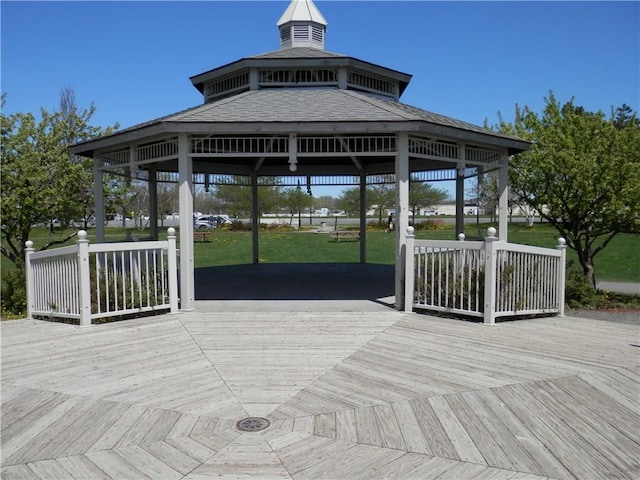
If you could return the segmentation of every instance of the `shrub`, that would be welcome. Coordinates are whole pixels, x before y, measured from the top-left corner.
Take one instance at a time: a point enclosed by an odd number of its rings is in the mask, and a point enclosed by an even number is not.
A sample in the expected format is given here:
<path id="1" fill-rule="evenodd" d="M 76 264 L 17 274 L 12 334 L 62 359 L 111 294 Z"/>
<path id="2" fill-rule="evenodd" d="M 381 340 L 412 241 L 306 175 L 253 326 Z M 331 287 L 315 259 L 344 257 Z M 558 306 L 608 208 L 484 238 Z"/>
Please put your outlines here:
<path id="1" fill-rule="evenodd" d="M 595 308 L 599 305 L 600 301 L 598 293 L 591 285 L 582 271 L 577 267 L 573 261 L 567 262 L 565 292 L 565 304 L 570 308 Z"/>
<path id="2" fill-rule="evenodd" d="M 444 221 L 440 220 L 426 220 L 422 222 L 417 222 L 414 226 L 415 231 L 436 230 L 443 230 L 447 228 L 447 226 Z"/>
<path id="3" fill-rule="evenodd" d="M 229 230 L 230 231 L 250 231 L 252 230 L 251 223 L 244 224 L 242 221 L 238 220 L 234 220 L 232 224 L 231 225 L 227 224 L 226 224 L 224 228 Z"/>
<path id="4" fill-rule="evenodd" d="M 2 316 L 15 317 L 25 317 L 27 310 L 26 279 L 23 269 L 15 269 L 6 272 L 2 279 L 1 298 L 1 306 Z"/>

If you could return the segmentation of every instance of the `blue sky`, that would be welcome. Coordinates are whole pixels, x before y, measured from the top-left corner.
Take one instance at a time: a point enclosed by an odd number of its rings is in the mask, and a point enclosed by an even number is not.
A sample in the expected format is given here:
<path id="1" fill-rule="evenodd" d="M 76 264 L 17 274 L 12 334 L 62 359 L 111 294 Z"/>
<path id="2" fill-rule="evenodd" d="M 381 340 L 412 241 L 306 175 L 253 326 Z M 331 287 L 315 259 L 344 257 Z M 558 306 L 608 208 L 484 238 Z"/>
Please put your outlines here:
<path id="1" fill-rule="evenodd" d="M 540 111 L 550 89 L 562 103 L 575 96 L 575 102 L 588 110 L 610 112 L 611 107 L 625 103 L 640 111 L 640 2 L 512 2 L 332 1 L 316 0 L 316 4 L 328 22 L 326 49 L 414 75 L 401 101 L 414 106 L 476 124 L 496 123 L 498 111 L 508 120 L 512 119 L 516 103 Z M 56 109 L 61 88 L 73 87 L 79 106 L 97 105 L 93 123 L 104 127 L 118 122 L 123 128 L 200 104 L 201 96 L 189 81 L 189 77 L 245 57 L 279 49 L 276 23 L 290 1 L 106 2 L 24 2 L 1 0 L 1 91 L 7 93 L 6 113 Z"/>

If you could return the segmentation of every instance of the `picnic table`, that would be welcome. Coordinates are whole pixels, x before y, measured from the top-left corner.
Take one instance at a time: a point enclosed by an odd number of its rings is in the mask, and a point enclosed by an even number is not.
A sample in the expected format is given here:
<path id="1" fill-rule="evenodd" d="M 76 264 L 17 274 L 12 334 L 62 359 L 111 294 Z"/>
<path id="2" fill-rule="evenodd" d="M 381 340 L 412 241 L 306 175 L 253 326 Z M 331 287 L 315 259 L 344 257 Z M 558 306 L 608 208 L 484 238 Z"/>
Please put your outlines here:
<path id="1" fill-rule="evenodd" d="M 210 239 L 211 231 L 203 231 L 197 230 L 193 232 L 193 238 L 194 242 L 210 242 Z"/>
<path id="2" fill-rule="evenodd" d="M 350 230 L 337 230 L 330 233 L 330 237 L 337 242 L 339 242 L 342 240 L 349 240 L 360 241 L 360 231 Z"/>

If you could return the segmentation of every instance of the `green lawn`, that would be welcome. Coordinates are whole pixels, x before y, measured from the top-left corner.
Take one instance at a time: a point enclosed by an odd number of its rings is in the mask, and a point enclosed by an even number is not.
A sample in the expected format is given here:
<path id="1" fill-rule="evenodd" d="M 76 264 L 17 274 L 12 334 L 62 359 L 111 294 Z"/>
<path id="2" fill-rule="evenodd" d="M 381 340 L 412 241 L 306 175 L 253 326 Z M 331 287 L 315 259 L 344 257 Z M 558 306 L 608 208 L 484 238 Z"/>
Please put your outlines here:
<path id="1" fill-rule="evenodd" d="M 333 242 L 327 235 L 303 231 L 260 231 L 259 258 L 262 263 L 335 263 L 359 261 L 359 243 L 354 241 Z M 604 251 L 595 257 L 596 276 L 599 280 L 620 281 L 640 281 L 640 235 L 624 234 L 616 237 Z M 210 243 L 195 243 L 195 267 L 251 263 L 251 232 L 231 232 L 220 229 L 212 232 Z M 509 238 L 511 242 L 554 248 L 558 235 L 551 226 L 537 223 L 532 227 L 527 227 L 523 224 L 511 224 L 509 228 Z M 372 263 L 392 264 L 394 260 L 394 234 L 381 231 L 367 231 L 367 262 Z M 440 230 L 417 231 L 415 236 L 420 239 L 454 239 L 453 226 L 446 226 Z M 63 238 L 62 232 L 50 237 L 47 229 L 33 229 L 32 239 L 38 249 L 53 238 Z M 126 230 L 119 228 L 107 228 L 107 241 L 125 240 Z M 469 225 L 465 233 L 469 236 L 479 235 L 476 225 Z M 12 264 L 2 257 L 2 271 L 12 268 Z M 131 235 L 144 239 L 149 233 L 133 231 Z M 568 259 L 575 259 L 575 253 L 568 249 Z M 166 237 L 166 228 L 160 229 L 161 237 Z M 486 226 L 482 226 L 482 233 L 486 232 Z M 88 239 L 93 240 L 92 230 Z"/>

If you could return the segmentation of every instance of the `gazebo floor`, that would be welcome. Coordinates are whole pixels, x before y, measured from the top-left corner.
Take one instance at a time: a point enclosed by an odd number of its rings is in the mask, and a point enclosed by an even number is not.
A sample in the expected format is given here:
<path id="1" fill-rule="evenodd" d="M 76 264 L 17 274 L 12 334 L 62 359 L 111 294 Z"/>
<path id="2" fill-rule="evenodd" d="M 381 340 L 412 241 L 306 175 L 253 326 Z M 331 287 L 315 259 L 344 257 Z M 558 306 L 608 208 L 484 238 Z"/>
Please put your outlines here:
<path id="1" fill-rule="evenodd" d="M 503 322 L 494 327 L 379 308 L 348 312 L 329 300 L 309 311 L 288 312 L 287 304 L 269 303 L 268 311 L 259 309 L 262 302 L 237 302 L 235 311 L 210 308 L 225 302 L 197 302 L 194 311 L 83 328 L 65 324 L 26 320 L 2 322 L 2 478 L 84 479 L 105 478 L 198 479 L 202 478 L 363 479 L 390 478 L 441 479 L 636 478 L 640 475 L 640 401 L 639 330 L 637 325 L 569 317 Z M 249 416 L 266 417 L 272 425 L 262 432 L 240 432 L 235 423 Z"/>

